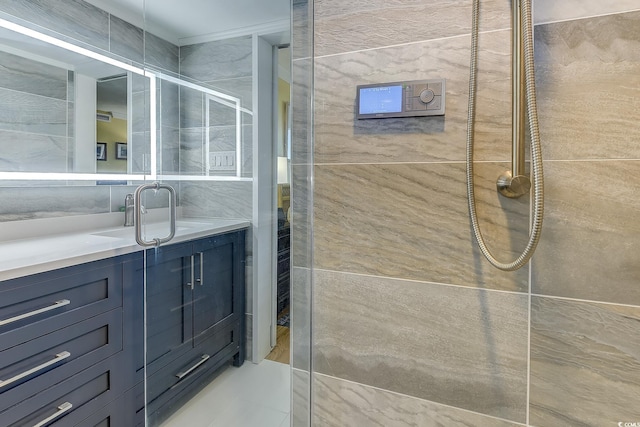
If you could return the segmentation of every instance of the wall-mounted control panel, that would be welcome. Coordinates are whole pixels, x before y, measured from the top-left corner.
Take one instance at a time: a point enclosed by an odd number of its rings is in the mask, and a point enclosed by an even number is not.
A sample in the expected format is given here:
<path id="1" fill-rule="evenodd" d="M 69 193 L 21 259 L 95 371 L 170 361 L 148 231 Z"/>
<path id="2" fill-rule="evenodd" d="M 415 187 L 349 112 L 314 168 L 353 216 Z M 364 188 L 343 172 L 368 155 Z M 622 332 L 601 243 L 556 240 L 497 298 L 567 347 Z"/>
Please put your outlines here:
<path id="1" fill-rule="evenodd" d="M 432 80 L 422 80 L 361 85 L 357 86 L 356 109 L 356 119 L 426 116 L 440 116 L 445 114 L 445 79 L 434 79 Z"/>

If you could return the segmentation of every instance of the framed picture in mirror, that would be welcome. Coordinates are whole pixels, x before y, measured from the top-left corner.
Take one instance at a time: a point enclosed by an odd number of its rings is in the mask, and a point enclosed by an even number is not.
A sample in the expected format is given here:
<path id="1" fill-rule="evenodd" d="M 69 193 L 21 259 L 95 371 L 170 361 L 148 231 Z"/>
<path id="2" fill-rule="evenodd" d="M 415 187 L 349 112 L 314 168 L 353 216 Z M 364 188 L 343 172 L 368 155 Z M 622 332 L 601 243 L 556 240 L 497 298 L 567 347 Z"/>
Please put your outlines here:
<path id="1" fill-rule="evenodd" d="M 127 145 L 126 143 L 116 142 L 116 159 L 127 159 Z"/>
<path id="2" fill-rule="evenodd" d="M 106 161 L 107 159 L 107 152 L 106 154 L 107 148 L 107 143 L 99 142 L 97 144 L 97 153 L 96 151 L 97 157 L 95 158 L 99 161 Z"/>

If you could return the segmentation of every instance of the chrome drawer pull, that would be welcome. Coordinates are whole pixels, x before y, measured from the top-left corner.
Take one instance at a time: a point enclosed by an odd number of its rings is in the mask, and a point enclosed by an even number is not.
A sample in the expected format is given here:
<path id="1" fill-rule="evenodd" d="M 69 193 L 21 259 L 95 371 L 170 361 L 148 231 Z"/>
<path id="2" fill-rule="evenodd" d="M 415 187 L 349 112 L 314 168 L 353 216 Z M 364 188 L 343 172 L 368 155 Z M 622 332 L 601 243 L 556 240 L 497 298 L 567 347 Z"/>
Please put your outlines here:
<path id="1" fill-rule="evenodd" d="M 176 374 L 177 379 L 182 379 L 208 360 L 210 356 L 206 354 L 205 354 L 201 356 L 201 360 L 200 360 L 194 365 L 185 371 Z"/>
<path id="2" fill-rule="evenodd" d="M 66 402 L 58 406 L 58 411 L 57 411 L 53 414 L 47 418 L 34 425 L 33 427 L 40 427 L 44 426 L 48 424 L 52 421 L 59 417 L 71 409 L 73 405 L 69 402 Z"/>
<path id="3" fill-rule="evenodd" d="M 0 389 L 10 384 L 46 368 L 59 362 L 71 356 L 71 354 L 67 351 L 63 351 L 63 352 L 56 354 L 55 358 L 51 360 L 33 368 L 4 381 L 0 380 Z"/>
<path id="4" fill-rule="evenodd" d="M 53 305 L 43 308 L 27 313 L 7 319 L 0 321 L 0 327 L 20 320 L 40 314 L 48 311 L 60 308 L 66 305 L 70 304 L 70 300 L 65 299 L 56 301 Z"/>

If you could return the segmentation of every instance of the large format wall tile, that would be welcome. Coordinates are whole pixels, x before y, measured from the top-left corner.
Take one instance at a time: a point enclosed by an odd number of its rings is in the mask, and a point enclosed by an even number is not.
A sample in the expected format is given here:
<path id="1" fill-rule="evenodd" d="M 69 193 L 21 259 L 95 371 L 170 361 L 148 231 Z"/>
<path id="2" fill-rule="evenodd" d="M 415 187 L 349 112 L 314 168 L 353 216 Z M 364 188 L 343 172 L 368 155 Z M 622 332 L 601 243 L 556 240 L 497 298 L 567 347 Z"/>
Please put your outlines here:
<path id="1" fill-rule="evenodd" d="M 520 422 L 525 420 L 527 385 L 527 355 L 528 295 L 490 291 L 316 270 L 314 276 L 313 346 L 315 371 L 388 390 L 486 414 Z"/>
<path id="2" fill-rule="evenodd" d="M 67 172 L 68 163 L 67 150 L 69 139 L 65 137 L 60 137 L 47 135 L 0 130 L 0 170 L 4 172 Z"/>
<path id="3" fill-rule="evenodd" d="M 610 161 L 606 162 L 545 162 L 545 216 L 541 238 L 532 263 L 532 293 L 640 305 L 640 223 L 638 219 L 640 204 L 637 181 L 640 176 L 640 161 Z M 622 180 L 623 184 L 613 177 L 613 171 Z"/>
<path id="4" fill-rule="evenodd" d="M 355 163 L 386 162 L 414 162 L 456 160 L 464 160 L 467 125 L 470 41 L 467 36 L 315 59 L 315 162 L 320 163 L 334 162 Z M 480 39 L 476 125 L 476 142 L 475 159 L 480 160 L 509 160 L 511 144 L 510 76 L 510 31 L 500 31 L 482 35 Z M 446 116 L 373 120 L 355 120 L 356 86 L 362 84 L 438 78 L 446 78 Z"/>
<path id="5" fill-rule="evenodd" d="M 105 50 L 109 49 L 109 14 L 102 10 L 82 0 L 40 0 L 36 1 L 30 0 L 5 0 L 0 3 L 0 10 L 40 26 L 88 44 Z"/>
<path id="6" fill-rule="evenodd" d="M 62 187 L 27 188 L 21 187 L 0 189 L 0 198 L 3 202 L 0 206 L 0 222 L 7 221 L 43 218 L 49 218 L 63 216 L 96 214 L 110 212 L 110 192 L 108 186 L 74 186 Z"/>
<path id="7" fill-rule="evenodd" d="M 179 73 L 179 48 L 171 43 L 152 34 L 147 32 L 144 33 L 145 40 L 145 54 L 144 59 L 146 64 L 176 73 Z"/>
<path id="8" fill-rule="evenodd" d="M 314 374 L 314 425 L 327 427 L 362 426 L 397 427 L 453 427 L 515 427 L 521 425 L 506 421 L 407 396 L 320 374 Z"/>
<path id="9" fill-rule="evenodd" d="M 531 367 L 530 422 L 537 427 L 614 426 L 621 422 L 635 422 L 640 420 L 640 409 L 637 404 L 640 393 L 640 342 L 637 338 L 640 321 L 640 308 L 533 297 L 532 301 L 531 328 Z"/>
<path id="10" fill-rule="evenodd" d="M 5 130 L 39 134 L 62 137 L 67 137 L 67 101 L 53 98 L 48 98 L 24 92 L 19 92 L 0 88 L 0 129 Z M 19 145 L 19 140 L 15 143 Z"/>
<path id="11" fill-rule="evenodd" d="M 510 272 L 499 271 L 485 261 L 472 237 L 468 213 L 465 169 L 463 164 L 442 164 L 350 165 L 315 166 L 314 182 L 314 265 L 319 268 L 375 275 L 505 290 L 527 291 L 527 269 Z M 525 246 L 528 233 L 528 199 L 503 199 L 495 189 L 495 180 L 506 167 L 501 164 L 481 163 L 476 165 L 476 194 L 478 214 L 487 243 L 501 260 L 515 259 Z"/>
<path id="12" fill-rule="evenodd" d="M 358 0 L 346 2 L 339 0 L 316 0 L 314 5 L 315 17 L 315 55 L 320 56 L 363 49 L 367 49 L 431 39 L 447 37 L 470 33 L 471 25 L 471 0 L 458 1 L 444 0 L 433 0 L 426 2 L 419 0 L 394 1 L 382 0 Z M 483 0 L 482 5 L 481 31 L 510 28 L 509 2 L 505 0 Z"/>
<path id="13" fill-rule="evenodd" d="M 605 1 L 599 0 L 565 0 L 561 1 L 553 0 L 534 0 L 534 17 L 537 23 L 575 19 L 594 16 L 610 14 L 640 9 L 640 5 L 637 0 L 609 0 Z"/>
<path id="14" fill-rule="evenodd" d="M 110 15 L 110 51 L 125 58 L 141 63 L 144 61 L 144 34 L 143 30 L 113 15 Z"/>
<path id="15" fill-rule="evenodd" d="M 224 218 L 252 220 L 252 182 L 181 182 L 182 206 L 185 217 Z"/>
<path id="16" fill-rule="evenodd" d="M 617 158 L 636 159 L 640 157 L 640 80 L 640 11 L 589 19 L 537 26 L 535 39 L 536 53 L 536 75 L 540 124 L 544 158 L 549 159 L 613 159 Z"/>
<path id="17" fill-rule="evenodd" d="M 8 53 L 2 52 L 0 55 L 0 65 L 2 68 L 0 75 L 0 87 L 11 90 L 20 92 L 24 92 L 44 97 L 53 98 L 60 100 L 66 100 L 68 87 L 68 70 L 53 66 Z"/>
<path id="18" fill-rule="evenodd" d="M 244 36 L 236 38 L 184 46 L 180 47 L 180 73 L 188 77 L 203 82 L 208 82 L 223 79 L 251 76 L 252 72 L 252 38 Z"/>
<path id="19" fill-rule="evenodd" d="M 311 370 L 311 299 L 312 273 L 311 269 L 298 267 L 292 267 L 291 272 L 291 311 L 291 343 L 292 355 L 291 364 L 293 368 L 309 371 Z"/>

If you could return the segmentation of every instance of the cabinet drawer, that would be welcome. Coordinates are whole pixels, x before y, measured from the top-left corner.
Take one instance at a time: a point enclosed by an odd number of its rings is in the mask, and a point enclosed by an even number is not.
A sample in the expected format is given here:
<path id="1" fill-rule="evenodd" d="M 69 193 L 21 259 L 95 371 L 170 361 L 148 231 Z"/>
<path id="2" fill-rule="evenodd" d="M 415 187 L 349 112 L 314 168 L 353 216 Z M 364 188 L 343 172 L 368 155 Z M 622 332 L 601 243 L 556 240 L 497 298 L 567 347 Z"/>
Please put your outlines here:
<path id="1" fill-rule="evenodd" d="M 224 330 L 204 341 L 193 349 L 193 351 L 176 359 L 159 371 L 148 378 L 147 388 L 148 398 L 154 408 L 158 406 L 153 404 L 153 400 L 162 395 L 165 391 L 187 385 L 199 377 L 201 373 L 231 358 L 239 350 L 239 334 L 237 328 Z"/>
<path id="2" fill-rule="evenodd" d="M 0 351 L 41 336 L 96 315 L 122 306 L 123 266 L 121 257 L 76 266 L 12 280 L 0 283 Z"/>
<path id="3" fill-rule="evenodd" d="M 122 309 L 116 309 L 61 330 L 0 352 L 0 381 L 5 382 L 0 384 L 0 412 L 69 377 L 122 350 Z"/>
<path id="4" fill-rule="evenodd" d="M 124 391 L 121 375 L 116 374 L 120 361 L 118 357 L 111 357 L 40 393 L 14 406 L 0 414 L 3 426 L 17 427 L 36 425 L 46 420 L 44 424 L 48 427 L 66 427 L 75 425 L 105 406 Z"/>
<path id="5" fill-rule="evenodd" d="M 144 407 L 139 414 L 136 408 L 143 405 L 137 405 L 136 394 L 139 394 L 139 390 L 131 389 L 116 400 L 110 403 L 85 419 L 74 425 L 74 427 L 135 427 L 140 426 L 144 427 Z M 140 413 L 143 417 L 139 417 Z"/>

